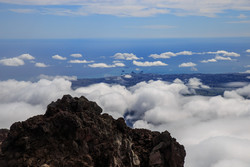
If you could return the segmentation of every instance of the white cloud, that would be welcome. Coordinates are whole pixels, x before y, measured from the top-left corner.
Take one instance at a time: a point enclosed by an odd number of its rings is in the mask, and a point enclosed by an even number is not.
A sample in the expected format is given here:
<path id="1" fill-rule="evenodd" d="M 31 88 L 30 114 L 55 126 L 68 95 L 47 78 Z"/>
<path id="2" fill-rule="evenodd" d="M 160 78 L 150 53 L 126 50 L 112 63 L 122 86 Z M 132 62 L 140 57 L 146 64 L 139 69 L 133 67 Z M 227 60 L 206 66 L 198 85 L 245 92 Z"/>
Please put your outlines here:
<path id="1" fill-rule="evenodd" d="M 135 55 L 132 53 L 116 53 L 113 57 L 116 59 L 120 59 L 131 60 L 135 60 L 142 59 L 144 58 L 139 58 Z"/>
<path id="2" fill-rule="evenodd" d="M 151 57 L 155 59 L 159 59 L 160 58 L 164 59 L 173 57 L 181 55 L 193 55 L 193 52 L 189 51 L 183 51 L 181 52 L 174 53 L 172 52 L 167 52 L 159 54 L 152 54 L 148 57 Z"/>
<path id="3" fill-rule="evenodd" d="M 59 55 L 55 55 L 51 57 L 54 59 L 61 60 L 66 60 L 68 58 L 64 57 L 63 57 Z"/>
<path id="4" fill-rule="evenodd" d="M 32 82 L 21 81 L 11 80 L 4 81 L 0 81 L 0 106 L 1 110 L 0 115 L 0 128 L 9 127 L 13 123 L 17 121 L 21 121 L 25 120 L 30 117 L 38 114 L 42 114 L 46 111 L 46 106 L 51 102 L 57 100 L 55 99 L 61 98 L 63 94 L 71 93 L 71 83 L 64 79 L 60 79 L 58 78 L 51 81 L 42 79 L 37 82 L 32 83 Z"/>
<path id="5" fill-rule="evenodd" d="M 128 74 L 124 75 L 123 77 L 128 79 L 132 78 L 132 76 Z"/>
<path id="6" fill-rule="evenodd" d="M 17 57 L 24 60 L 34 60 L 35 58 L 29 54 L 23 54 Z"/>
<path id="7" fill-rule="evenodd" d="M 109 65 L 105 63 L 96 63 L 88 65 L 89 67 L 96 68 L 108 68 L 119 67 L 123 67 L 126 65 L 124 63 L 118 62 L 119 63 L 115 63 L 111 65 Z"/>
<path id="8" fill-rule="evenodd" d="M 235 60 L 236 59 L 231 59 L 231 57 L 225 57 L 217 55 L 216 56 L 216 57 L 212 59 L 204 60 L 200 61 L 203 63 L 216 62 L 217 62 L 217 60 L 231 61 Z M 214 51 L 213 54 L 215 53 Z"/>
<path id="9" fill-rule="evenodd" d="M 250 53 L 250 49 L 247 49 L 246 52 L 249 53 Z"/>
<path id="10" fill-rule="evenodd" d="M 90 100 L 95 101 L 103 108 L 104 112 L 112 115 L 116 118 L 123 116 L 128 111 L 135 111 L 133 115 L 129 115 L 124 119 L 132 121 L 134 128 L 148 128 L 161 131 L 168 130 L 177 141 L 184 145 L 187 152 L 187 156 L 185 160 L 185 166 L 198 167 L 228 167 L 230 164 L 238 167 L 244 167 L 250 165 L 250 121 L 250 100 L 243 97 L 239 98 L 235 96 L 217 96 L 211 97 L 197 96 L 187 96 L 191 87 L 205 87 L 198 78 L 189 79 L 188 85 L 185 85 L 181 80 L 177 79 L 172 83 L 157 81 L 142 82 L 132 87 L 128 88 L 118 85 L 110 85 L 102 83 L 79 88 L 75 90 L 71 90 L 71 82 L 61 78 L 56 78 L 52 80 L 42 79 L 37 82 L 30 82 L 10 80 L 6 81 L 0 81 L 0 108 L 2 109 L 0 113 L 0 127 L 9 127 L 13 121 L 21 121 L 26 119 L 31 116 L 44 113 L 46 109 L 47 104 L 60 98 L 65 94 L 70 94 L 73 96 L 85 96 Z M 230 94 L 234 93 L 239 96 L 249 95 L 250 89 L 249 85 L 234 91 L 226 91 Z"/>
<path id="11" fill-rule="evenodd" d="M 196 64 L 191 62 L 186 62 L 188 63 L 183 63 L 178 66 L 180 67 L 192 67 L 196 66 Z"/>
<path id="12" fill-rule="evenodd" d="M 4 65 L 5 66 L 23 66 L 25 64 L 24 60 L 31 60 L 35 59 L 34 57 L 29 54 L 23 54 L 17 57 L 9 58 L 0 59 L 0 64 Z"/>
<path id="13" fill-rule="evenodd" d="M 244 87 L 236 89 L 236 90 L 231 91 L 227 91 L 226 93 L 227 95 L 231 93 L 235 94 L 233 93 L 235 93 L 241 96 L 247 97 L 250 98 L 250 84 L 246 85 Z"/>
<path id="14" fill-rule="evenodd" d="M 39 63 L 35 63 L 36 68 L 37 67 L 39 67 L 44 68 L 49 66 L 43 63 L 37 62 Z"/>
<path id="15" fill-rule="evenodd" d="M 176 53 L 176 55 L 193 55 L 193 52 L 189 51 L 184 51 Z"/>
<path id="16" fill-rule="evenodd" d="M 80 60 L 70 60 L 69 63 L 74 63 L 78 64 L 83 63 L 93 63 L 94 61 Z"/>
<path id="17" fill-rule="evenodd" d="M 195 78 L 190 78 L 187 84 L 187 86 L 193 89 L 198 89 L 202 88 L 205 89 L 209 89 L 210 87 L 206 85 L 203 84 L 200 80 L 201 79 Z"/>
<path id="18" fill-rule="evenodd" d="M 249 73 L 250 75 L 250 70 L 246 70 L 245 72 L 240 72 L 243 73 Z"/>
<path id="19" fill-rule="evenodd" d="M 82 57 L 82 54 L 72 54 L 69 56 L 73 57 L 78 58 Z"/>
<path id="20" fill-rule="evenodd" d="M 247 66 L 243 66 L 246 68 L 250 68 L 250 65 L 245 65 Z"/>
<path id="21" fill-rule="evenodd" d="M 52 80 L 57 79 L 62 79 L 60 78 L 71 81 L 76 81 L 77 80 L 77 76 L 62 76 L 56 75 L 58 76 L 51 76 L 42 74 L 40 75 L 39 75 L 38 79 L 44 79 L 52 81 Z"/>
<path id="22" fill-rule="evenodd" d="M 218 55 L 214 58 L 217 60 L 227 60 L 231 61 L 233 60 L 229 57 L 227 57 L 219 56 Z"/>
<path id="23" fill-rule="evenodd" d="M 0 64 L 4 65 L 5 66 L 21 66 L 25 64 L 23 60 L 19 58 L 15 57 L 14 58 L 10 58 L 2 59 L 0 60 Z"/>
<path id="24" fill-rule="evenodd" d="M 139 66 L 145 67 L 156 66 L 166 66 L 169 65 L 160 61 L 149 62 L 147 61 L 143 62 L 135 61 L 134 59 L 133 63 L 134 65 Z"/>
<path id="25" fill-rule="evenodd" d="M 159 59 L 160 58 L 164 59 L 176 56 L 176 54 L 172 52 L 164 52 L 166 53 L 156 54 L 152 54 L 148 57 L 151 57 L 155 59 Z"/>
<path id="26" fill-rule="evenodd" d="M 210 59 L 206 60 L 202 60 L 201 63 L 206 63 L 213 62 L 217 62 L 217 60 L 215 59 Z"/>
<path id="27" fill-rule="evenodd" d="M 113 65 L 116 67 L 125 67 L 125 64 L 120 62 L 116 63 Z"/>
<path id="28" fill-rule="evenodd" d="M 219 50 L 215 52 L 205 52 L 208 54 L 214 54 L 227 57 L 240 57 L 240 54 L 234 52 L 230 52 L 222 50 Z"/>
<path id="29" fill-rule="evenodd" d="M 226 87 L 232 88 L 235 87 L 237 88 L 238 87 L 243 87 L 248 85 L 250 83 L 246 82 L 230 82 L 223 85 Z"/>
<path id="30" fill-rule="evenodd" d="M 0 2 L 13 4 L 28 5 L 53 5 L 54 9 L 49 11 L 48 14 L 75 15 L 81 15 L 100 14 L 121 16 L 142 17 L 146 17 L 155 15 L 160 14 L 164 14 L 169 13 L 174 14 L 178 16 L 189 15 L 205 16 L 210 17 L 214 17 L 218 14 L 226 12 L 229 10 L 243 11 L 247 11 L 250 9 L 249 0 L 234 1 L 228 0 L 215 1 L 217 0 L 212 0 L 208 2 L 205 0 L 196 1 L 194 0 L 180 0 L 176 1 L 170 0 L 154 0 L 156 1 L 148 0 L 144 0 L 130 1 L 124 0 L 94 1 L 88 0 L 84 1 L 80 0 L 59 0 L 47 1 L 39 0 L 35 1 L 27 0 L 0 0 Z M 58 11 L 57 4 L 59 7 L 67 5 L 71 5 L 78 6 L 75 10 L 66 8 L 64 9 L 60 8 L 61 11 Z M 47 11 L 44 9 L 43 14 Z M 242 14 L 240 17 L 244 17 Z"/>

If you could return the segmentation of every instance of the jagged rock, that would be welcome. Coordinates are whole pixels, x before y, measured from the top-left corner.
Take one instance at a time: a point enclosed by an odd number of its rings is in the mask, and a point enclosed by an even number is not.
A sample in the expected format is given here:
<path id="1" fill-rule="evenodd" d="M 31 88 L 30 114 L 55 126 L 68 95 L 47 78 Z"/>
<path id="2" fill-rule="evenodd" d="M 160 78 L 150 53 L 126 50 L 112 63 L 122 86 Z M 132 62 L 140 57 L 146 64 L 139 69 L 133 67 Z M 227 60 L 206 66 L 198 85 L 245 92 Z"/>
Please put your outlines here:
<path id="1" fill-rule="evenodd" d="M 7 129 L 0 129 L 0 155 L 1 153 L 1 147 L 2 143 L 7 137 L 9 130 Z"/>
<path id="2" fill-rule="evenodd" d="M 164 133 L 154 132 L 144 129 L 132 129 L 126 126 L 123 117 L 116 120 L 107 114 L 101 114 L 102 110 L 95 102 L 88 101 L 85 97 L 73 98 L 69 95 L 65 95 L 62 99 L 48 105 L 46 114 L 33 117 L 23 122 L 16 122 L 11 126 L 8 136 L 2 144 L 2 154 L 0 158 L 0 167 L 36 166 L 41 167 L 56 167 L 60 166 L 67 167 L 133 167 L 184 167 L 185 150 L 183 146 L 175 141 L 166 130 Z"/>

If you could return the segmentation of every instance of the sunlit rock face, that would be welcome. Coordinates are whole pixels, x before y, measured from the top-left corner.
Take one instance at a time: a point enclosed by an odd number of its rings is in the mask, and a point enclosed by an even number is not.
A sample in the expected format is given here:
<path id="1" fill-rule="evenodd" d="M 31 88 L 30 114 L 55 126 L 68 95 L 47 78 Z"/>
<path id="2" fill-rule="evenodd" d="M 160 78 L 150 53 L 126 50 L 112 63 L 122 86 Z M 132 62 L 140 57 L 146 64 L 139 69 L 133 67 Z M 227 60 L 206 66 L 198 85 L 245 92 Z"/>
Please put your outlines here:
<path id="1" fill-rule="evenodd" d="M 7 137 L 3 136 L 2 151 L 0 158 L 0 167 L 15 166 L 41 166 L 45 167 L 70 166 L 78 167 L 82 166 L 123 167 L 148 166 L 167 167 L 184 167 L 185 150 L 183 146 L 177 143 L 175 139 L 171 137 L 169 132 L 154 132 L 144 129 L 132 129 L 127 126 L 123 118 L 115 120 L 109 114 L 102 114 L 102 109 L 94 102 L 90 101 L 84 97 L 74 98 L 69 95 L 66 95 L 61 99 L 48 105 L 46 114 L 33 117 L 23 122 L 16 122 L 11 127 Z"/>

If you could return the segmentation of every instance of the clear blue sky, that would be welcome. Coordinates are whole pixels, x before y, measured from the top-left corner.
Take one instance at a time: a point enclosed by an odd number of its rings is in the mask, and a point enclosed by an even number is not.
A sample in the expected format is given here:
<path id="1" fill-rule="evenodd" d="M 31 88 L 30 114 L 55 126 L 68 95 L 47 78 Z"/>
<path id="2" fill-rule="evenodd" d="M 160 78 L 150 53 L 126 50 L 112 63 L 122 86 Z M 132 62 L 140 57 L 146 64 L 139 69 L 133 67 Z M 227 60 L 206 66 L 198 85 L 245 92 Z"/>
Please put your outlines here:
<path id="1" fill-rule="evenodd" d="M 250 37 L 250 0 L 244 0 L 239 1 L 231 0 L 180 0 L 178 1 L 170 0 L 98 0 L 94 1 L 86 0 L 0 0 L 0 18 L 1 22 L 0 31 L 0 39 L 19 38 L 25 39 L 42 38 L 164 38 L 175 37 L 179 38 L 186 37 Z"/>

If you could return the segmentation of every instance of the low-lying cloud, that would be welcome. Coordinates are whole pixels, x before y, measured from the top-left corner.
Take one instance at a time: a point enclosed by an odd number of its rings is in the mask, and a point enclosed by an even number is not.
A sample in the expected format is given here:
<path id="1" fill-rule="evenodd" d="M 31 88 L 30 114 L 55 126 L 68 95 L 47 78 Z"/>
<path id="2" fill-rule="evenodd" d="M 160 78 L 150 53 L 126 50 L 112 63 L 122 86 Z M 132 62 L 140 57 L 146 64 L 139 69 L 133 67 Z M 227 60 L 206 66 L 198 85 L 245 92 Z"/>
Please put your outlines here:
<path id="1" fill-rule="evenodd" d="M 181 67 L 193 67 L 197 65 L 198 64 L 196 64 L 192 62 L 186 62 L 188 63 L 183 63 L 178 66 Z"/>
<path id="2" fill-rule="evenodd" d="M 51 57 L 54 59 L 59 60 L 66 60 L 68 58 L 64 57 L 63 57 L 59 55 L 55 55 Z"/>
<path id="3" fill-rule="evenodd" d="M 134 65 L 144 67 L 159 66 L 165 66 L 169 65 L 160 61 L 153 61 L 155 62 L 144 61 L 146 62 L 136 61 L 134 59 L 133 63 Z"/>
<path id="4" fill-rule="evenodd" d="M 116 118 L 126 115 L 125 120 L 131 123 L 134 128 L 147 128 L 161 131 L 168 130 L 179 142 L 185 146 L 187 153 L 185 166 L 200 167 L 227 167 L 228 165 L 240 167 L 246 167 L 250 162 L 250 121 L 250 100 L 243 97 L 250 97 L 250 85 L 231 91 L 226 91 L 223 96 L 215 96 L 211 97 L 198 95 L 189 96 L 194 93 L 196 88 L 204 88 L 209 89 L 209 87 L 203 84 L 201 80 L 197 78 L 191 78 L 185 85 L 181 80 L 177 79 L 172 83 L 160 81 L 141 82 L 134 86 L 127 88 L 120 85 L 112 85 L 101 83 L 79 88 L 74 91 L 71 87 L 71 82 L 63 78 L 58 77 L 46 79 L 41 79 L 35 82 L 18 81 L 14 80 L 0 81 L 0 127 L 8 127 L 15 121 L 24 120 L 31 116 L 44 113 L 48 104 L 52 101 L 62 97 L 65 93 L 74 96 L 79 96 L 84 95 L 89 99 L 97 102 L 103 109 L 105 113 L 109 113 Z"/>
<path id="5" fill-rule="evenodd" d="M 75 58 L 79 58 L 82 57 L 82 54 L 77 53 L 75 54 L 71 54 L 70 56 Z"/>
<path id="6" fill-rule="evenodd" d="M 93 63 L 94 61 L 80 60 L 71 60 L 67 63 L 81 64 L 89 63 Z"/>
<path id="7" fill-rule="evenodd" d="M 113 58 L 118 59 L 131 60 L 135 60 L 142 59 L 144 58 L 139 58 L 135 55 L 132 53 L 116 53 L 113 57 Z"/>
<path id="8" fill-rule="evenodd" d="M 161 59 L 159 58 L 164 59 L 165 59 L 181 55 L 191 55 L 194 53 L 190 51 L 183 51 L 181 52 L 176 53 L 170 52 L 166 52 L 159 54 L 151 54 L 149 57 L 156 59 Z"/>
<path id="9" fill-rule="evenodd" d="M 34 64 L 36 65 L 35 66 L 40 68 L 44 68 L 50 66 L 43 63 L 38 62 Z"/>
<path id="10" fill-rule="evenodd" d="M 84 0 L 86 1 L 78 0 L 59 0 L 50 1 L 38 0 L 34 1 L 28 0 L 11 0 L 13 1 L 5 0 L 0 0 L 0 2 L 12 4 L 39 6 L 51 6 L 48 8 L 42 8 L 41 14 L 67 15 L 83 15 L 83 16 L 95 14 L 102 14 L 119 16 L 140 17 L 146 17 L 153 16 L 159 14 L 165 14 L 170 13 L 179 16 L 193 15 L 200 16 L 214 17 L 218 14 L 224 13 L 229 10 L 238 11 L 247 11 L 250 6 L 248 0 L 234 1 L 212 1 L 208 3 L 206 0 L 201 0 L 196 2 L 194 6 L 194 0 L 183 0 L 173 1 L 169 0 L 145 1 L 128 1 L 122 0 L 116 1 L 112 0 L 106 1 L 96 1 Z M 19 9 L 19 11 L 15 10 L 15 12 L 31 12 L 31 9 Z M 77 9 L 62 8 L 62 6 L 77 6 Z M 36 10 L 33 12 L 37 12 Z"/>
<path id="11" fill-rule="evenodd" d="M 6 58 L 0 59 L 0 64 L 1 64 L 5 66 L 23 66 L 25 64 L 24 60 L 31 60 L 35 59 L 34 57 L 29 54 L 23 54 L 17 57 L 10 58 Z"/>
<path id="12" fill-rule="evenodd" d="M 96 63 L 88 65 L 89 67 L 94 68 L 108 68 L 121 67 L 125 67 L 125 64 L 121 62 L 112 62 L 115 64 L 108 65 L 110 64 L 102 63 Z"/>

